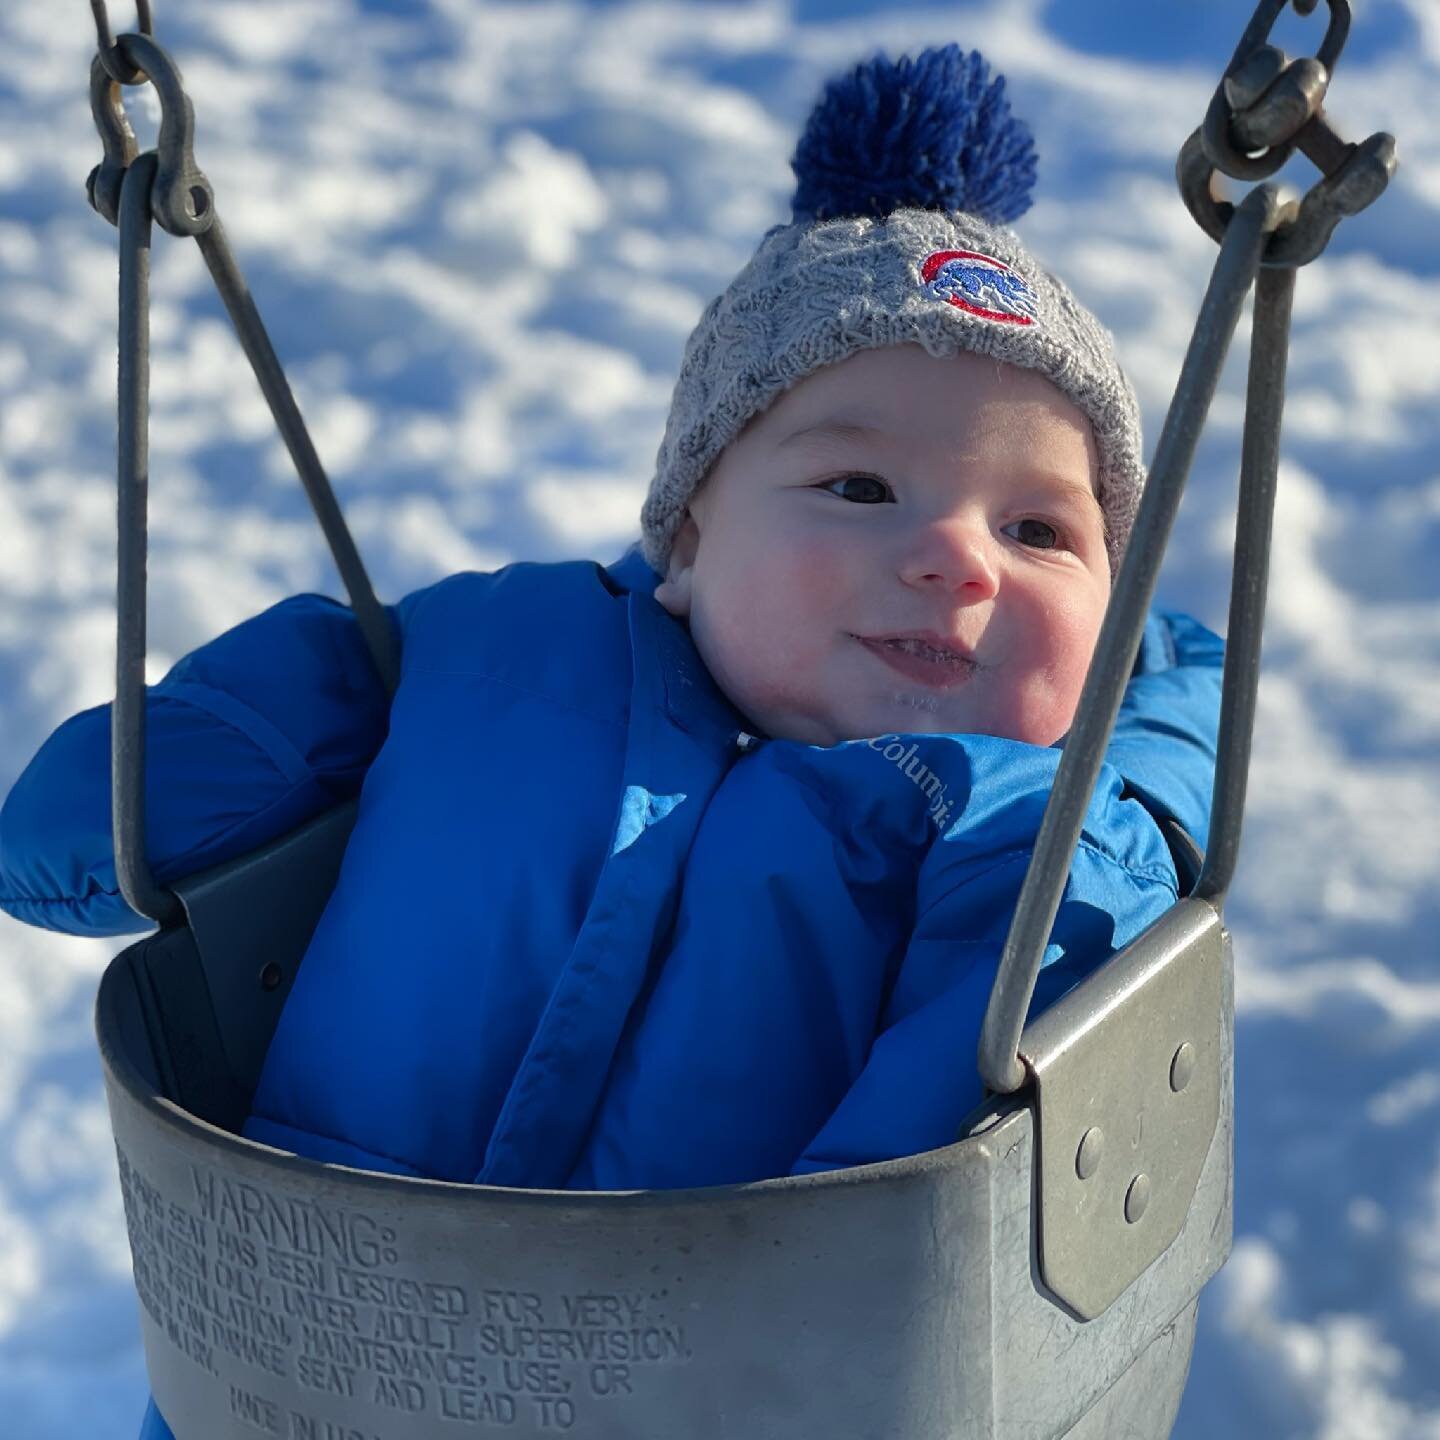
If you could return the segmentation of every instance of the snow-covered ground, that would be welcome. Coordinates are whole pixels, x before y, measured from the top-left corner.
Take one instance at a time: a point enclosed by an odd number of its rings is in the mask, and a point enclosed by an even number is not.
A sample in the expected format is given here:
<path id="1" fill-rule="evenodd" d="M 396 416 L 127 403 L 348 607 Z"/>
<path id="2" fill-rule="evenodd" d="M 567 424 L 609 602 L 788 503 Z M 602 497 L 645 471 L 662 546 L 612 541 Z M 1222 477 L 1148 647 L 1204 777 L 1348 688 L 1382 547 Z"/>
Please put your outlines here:
<path id="1" fill-rule="evenodd" d="M 1181 209 L 1171 169 L 1251 11 L 1249 0 L 1013 0 L 934 4 L 863 0 L 758 0 L 754 3 L 482 3 L 466 0 L 158 0 L 158 36 L 182 65 L 198 116 L 197 154 L 381 594 L 389 600 L 452 571 L 524 558 L 615 557 L 635 530 L 684 336 L 788 204 L 790 147 L 824 76 L 882 47 L 893 53 L 958 39 L 1002 68 L 1042 155 L 1038 202 L 1017 228 L 1114 329 L 1155 437 L 1215 248 Z M 1399 136 L 1403 170 L 1375 210 L 1348 223 L 1299 281 L 1275 567 L 1243 866 L 1228 911 L 1239 947 L 1236 1246 L 1207 1295 L 1178 1437 L 1440 1438 L 1440 481 L 1440 5 L 1434 0 L 1355 0 L 1355 25 L 1328 111 L 1348 139 L 1385 127 Z M 85 206 L 82 183 L 100 153 L 86 104 L 92 18 L 80 0 L 15 0 L 0 14 L 0 605 L 0 795 L 60 719 L 110 696 L 113 661 L 114 232 Z M 114 944 L 48 935 L 0 919 L 0 1431 L 29 1440 L 121 1440 L 134 1434 L 145 1389 L 118 1188 L 89 1021 L 94 986 Z M 193 247 L 157 233 L 154 269 L 150 664 L 155 679 L 183 652 L 287 593 L 339 592 L 318 532 Z M 1242 328 L 1162 578 L 1162 596 L 1223 630 L 1246 330 Z M 1313 52 L 1319 22 L 1286 17 L 1284 36 Z"/>

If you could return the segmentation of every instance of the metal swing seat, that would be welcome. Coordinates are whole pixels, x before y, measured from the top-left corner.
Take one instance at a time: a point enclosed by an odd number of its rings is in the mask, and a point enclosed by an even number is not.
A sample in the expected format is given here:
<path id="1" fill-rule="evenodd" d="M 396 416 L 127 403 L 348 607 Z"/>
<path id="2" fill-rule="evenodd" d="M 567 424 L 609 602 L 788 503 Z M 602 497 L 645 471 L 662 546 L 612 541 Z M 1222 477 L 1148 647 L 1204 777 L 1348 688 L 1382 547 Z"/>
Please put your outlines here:
<path id="1" fill-rule="evenodd" d="M 1292 282 L 1340 220 L 1378 195 L 1394 163 L 1390 136 L 1344 147 L 1318 108 L 1349 17 L 1344 0 L 1331 0 L 1322 74 L 1298 114 L 1281 103 L 1319 62 L 1286 63 L 1264 41 L 1285 0 L 1262 0 L 1206 121 L 1183 149 L 1178 173 L 1186 203 L 1222 245 L 1036 846 L 986 1015 L 979 1060 L 989 1097 L 950 1146 L 908 1158 L 828 1173 L 687 1191 L 590 1193 L 502 1189 L 382 1175 L 304 1159 L 239 1137 L 273 1029 L 337 874 L 356 807 L 347 803 L 255 853 L 160 890 L 144 861 L 145 415 L 148 398 L 147 262 L 151 220 L 198 239 L 325 529 L 378 668 L 393 692 L 398 667 L 392 632 L 367 580 L 192 158 L 190 102 L 141 5 L 141 33 L 112 39 L 101 0 L 91 0 L 101 30 L 90 90 L 107 157 L 91 177 L 92 204 L 121 231 L 119 639 L 113 741 L 117 873 L 127 901 L 162 927 L 116 956 L 101 981 L 96 1016 L 153 1394 L 178 1440 L 443 1440 L 491 1427 L 521 1437 L 849 1440 L 1168 1436 L 1185 1386 L 1200 1290 L 1229 1254 L 1232 1221 L 1233 1019 L 1230 942 L 1221 911 L 1236 859 L 1254 708 Z M 1208 855 L 1171 833 L 1184 896 L 1149 930 L 1027 1026 L 1026 1014 L 1083 815 L 1132 665 L 1166 541 L 1243 298 L 1258 277 L 1213 820 Z M 1270 145 L 1268 174 L 1299 144 L 1326 173 L 1296 212 L 1262 184 L 1235 210 L 1209 193 L 1215 168 L 1256 175 L 1254 151 Z M 161 93 L 163 118 L 157 151 L 137 156 L 119 89 L 149 79 Z"/>

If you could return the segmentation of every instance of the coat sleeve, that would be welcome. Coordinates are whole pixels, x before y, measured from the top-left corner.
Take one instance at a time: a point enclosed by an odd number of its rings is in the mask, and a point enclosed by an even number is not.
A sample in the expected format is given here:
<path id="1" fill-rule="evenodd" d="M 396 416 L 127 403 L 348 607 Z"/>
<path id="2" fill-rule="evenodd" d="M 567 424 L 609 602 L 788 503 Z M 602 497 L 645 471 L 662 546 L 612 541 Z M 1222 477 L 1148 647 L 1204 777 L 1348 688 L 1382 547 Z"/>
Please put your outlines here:
<path id="1" fill-rule="evenodd" d="M 791 1171 L 801 1173 L 874 1162 L 937 1148 L 959 1139 L 961 1122 L 984 1098 L 977 1065 L 979 1033 L 1016 902 L 1029 864 L 1044 798 L 1027 785 L 1013 807 L 988 807 L 985 839 L 973 846 L 953 830 L 935 844 L 922 870 L 917 918 L 863 1067 L 841 1102 Z M 1123 779 L 1107 765 L 1089 813 L 1047 945 L 1030 1012 L 1035 1016 L 1164 913 L 1176 896 L 1175 876 L 1160 829 L 1137 798 L 1123 798 Z"/>
<path id="2" fill-rule="evenodd" d="M 1152 814 L 1177 820 L 1202 848 L 1206 846 L 1216 758 L 1224 651 L 1223 641 L 1193 618 L 1177 612 L 1156 612 L 1149 620 L 1106 753 L 1106 760 L 1122 775 L 1131 791 L 1141 797 Z"/>
<path id="3" fill-rule="evenodd" d="M 356 793 L 388 729 L 388 699 L 350 608 L 325 596 L 305 594 L 287 599 L 233 628 L 180 660 L 146 695 L 146 850 L 156 882 L 163 885 L 256 848 Z M 59 726 L 22 772 L 0 810 L 0 909 L 27 923 L 76 935 L 105 936 L 143 931 L 154 924 L 131 910 L 118 890 L 112 837 L 110 705 L 82 711 Z M 386 610 L 401 632 L 425 590 Z"/>
<path id="4" fill-rule="evenodd" d="M 895 1158 L 951 1144 L 984 1094 L 976 1062 L 981 1025 L 1059 758 L 1056 752 L 994 742 L 970 748 L 971 782 L 958 818 L 932 846 L 919 875 L 915 924 L 888 996 L 866 1062 L 843 1099 L 791 1169 L 807 1173 Z M 1177 895 L 1175 871 L 1155 816 L 1173 816 L 1204 843 L 1218 728 L 1222 641 L 1182 614 L 1156 614 L 1150 620 L 1071 866 L 1028 1014 L 1039 1014 L 1162 915 Z"/>

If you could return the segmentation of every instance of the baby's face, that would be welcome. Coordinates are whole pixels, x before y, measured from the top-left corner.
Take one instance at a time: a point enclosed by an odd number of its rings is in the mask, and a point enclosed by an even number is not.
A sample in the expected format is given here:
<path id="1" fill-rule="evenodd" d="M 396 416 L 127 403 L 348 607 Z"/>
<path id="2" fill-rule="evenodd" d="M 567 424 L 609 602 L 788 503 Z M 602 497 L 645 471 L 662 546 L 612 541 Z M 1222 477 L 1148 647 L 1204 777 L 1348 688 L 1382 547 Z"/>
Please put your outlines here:
<path id="1" fill-rule="evenodd" d="M 793 386 L 726 449 L 692 503 L 655 598 L 674 616 L 687 617 L 697 651 L 728 698 L 763 734 L 819 745 L 906 731 L 983 733 L 1049 746 L 1069 730 L 1109 595 L 1110 578 L 1102 517 L 1094 492 L 1097 458 L 1088 420 L 1060 391 L 1036 373 L 968 354 L 938 359 L 908 344 L 856 353 Z"/>

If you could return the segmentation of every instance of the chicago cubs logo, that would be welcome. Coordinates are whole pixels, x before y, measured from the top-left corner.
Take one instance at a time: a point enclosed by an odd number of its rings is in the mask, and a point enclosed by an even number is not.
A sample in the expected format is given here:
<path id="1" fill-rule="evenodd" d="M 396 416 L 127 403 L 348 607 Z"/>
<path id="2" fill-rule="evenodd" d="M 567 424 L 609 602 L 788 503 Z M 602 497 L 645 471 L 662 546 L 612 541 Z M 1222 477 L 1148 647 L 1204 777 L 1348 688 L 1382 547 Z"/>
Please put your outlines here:
<path id="1" fill-rule="evenodd" d="M 921 277 L 927 294 L 987 320 L 1024 325 L 1034 324 L 1039 313 L 1035 296 L 1023 279 L 1001 260 L 977 252 L 948 250 L 931 253 L 922 264 Z"/>

